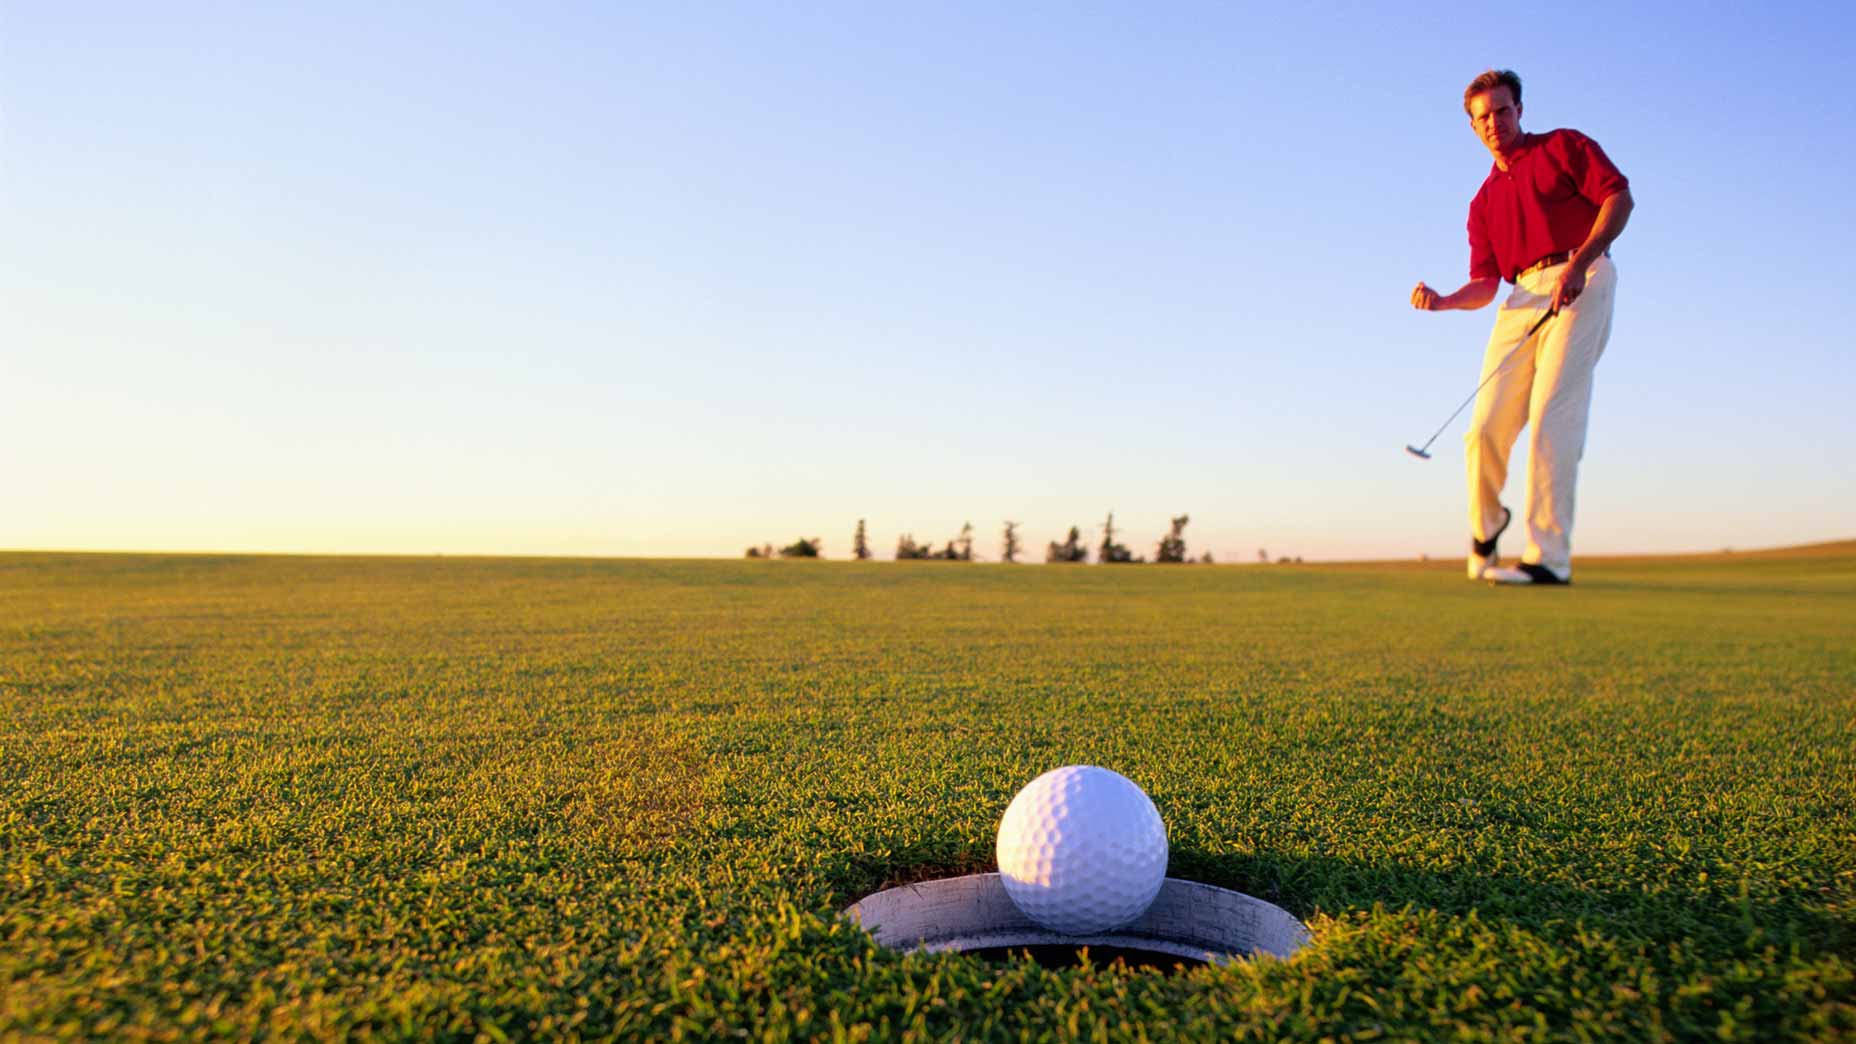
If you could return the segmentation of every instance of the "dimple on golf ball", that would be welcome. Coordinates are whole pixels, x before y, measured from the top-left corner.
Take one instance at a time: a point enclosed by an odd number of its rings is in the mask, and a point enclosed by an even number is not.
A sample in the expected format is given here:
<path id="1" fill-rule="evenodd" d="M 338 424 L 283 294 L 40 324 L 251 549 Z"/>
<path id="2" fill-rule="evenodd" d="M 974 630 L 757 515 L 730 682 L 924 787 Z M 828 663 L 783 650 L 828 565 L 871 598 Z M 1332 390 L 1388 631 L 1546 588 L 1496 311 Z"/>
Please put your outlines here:
<path id="1" fill-rule="evenodd" d="M 1118 928 L 1138 918 L 1152 903 L 1164 882 L 1168 856 L 1166 829 L 1153 803 L 1138 785 L 1117 773 L 1097 766 L 1077 765 L 1048 771 L 1022 788 L 1009 805 L 999 827 L 996 849 L 1001 878 L 1008 896 L 1021 912 L 1050 930 L 1067 935 L 1095 934 Z"/>

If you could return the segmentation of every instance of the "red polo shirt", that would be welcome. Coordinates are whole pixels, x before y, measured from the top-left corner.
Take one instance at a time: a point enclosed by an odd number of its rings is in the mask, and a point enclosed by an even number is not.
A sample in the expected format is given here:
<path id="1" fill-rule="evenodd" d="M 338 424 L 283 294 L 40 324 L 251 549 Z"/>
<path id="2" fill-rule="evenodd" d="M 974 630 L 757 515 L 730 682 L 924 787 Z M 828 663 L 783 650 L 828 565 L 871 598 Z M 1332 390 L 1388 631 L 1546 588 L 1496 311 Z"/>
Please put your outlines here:
<path id="1" fill-rule="evenodd" d="M 1594 141 L 1575 130 L 1559 129 L 1542 134 L 1524 134 L 1522 146 L 1505 172 L 1494 164 L 1469 209 L 1470 279 L 1498 276 L 1512 284 L 1519 272 L 1546 256 L 1578 249 L 1589 236 L 1601 204 L 1612 195 L 1628 188 L 1628 182 Z"/>

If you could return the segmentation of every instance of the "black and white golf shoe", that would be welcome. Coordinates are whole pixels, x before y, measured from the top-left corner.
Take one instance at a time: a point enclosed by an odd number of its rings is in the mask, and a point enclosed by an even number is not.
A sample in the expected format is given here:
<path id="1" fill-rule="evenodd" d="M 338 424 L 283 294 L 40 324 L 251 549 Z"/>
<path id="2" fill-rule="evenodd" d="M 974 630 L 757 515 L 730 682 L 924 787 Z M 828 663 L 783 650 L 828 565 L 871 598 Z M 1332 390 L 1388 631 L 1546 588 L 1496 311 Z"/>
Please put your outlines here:
<path id="1" fill-rule="evenodd" d="M 1502 523 L 1488 539 L 1479 541 L 1472 538 L 1470 552 L 1467 563 L 1467 575 L 1470 580 L 1484 579 L 1490 570 L 1495 569 L 1499 563 L 1499 556 L 1497 552 L 1497 542 L 1512 520 L 1512 511 L 1504 506 L 1504 518 Z"/>
<path id="2" fill-rule="evenodd" d="M 1485 572 L 1484 578 L 1494 585 L 1537 586 L 1568 586 L 1572 583 L 1569 569 L 1564 575 L 1548 566 L 1531 563 L 1523 563 L 1514 568 L 1500 567 L 1491 568 Z"/>

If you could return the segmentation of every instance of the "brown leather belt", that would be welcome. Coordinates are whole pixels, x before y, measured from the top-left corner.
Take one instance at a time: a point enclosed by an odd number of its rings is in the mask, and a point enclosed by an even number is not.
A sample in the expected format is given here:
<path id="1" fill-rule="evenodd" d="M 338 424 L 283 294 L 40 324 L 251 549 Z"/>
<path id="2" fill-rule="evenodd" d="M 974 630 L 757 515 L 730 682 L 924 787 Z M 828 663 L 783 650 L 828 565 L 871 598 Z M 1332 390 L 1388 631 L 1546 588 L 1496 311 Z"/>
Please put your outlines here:
<path id="1" fill-rule="evenodd" d="M 1566 262 L 1572 257 L 1573 251 L 1564 251 L 1552 254 L 1538 260 L 1521 270 L 1516 276 L 1517 280 L 1521 277 L 1531 274 L 1536 271 Z"/>
<path id="2" fill-rule="evenodd" d="M 1515 280 L 1539 270 L 1569 261 L 1575 252 L 1570 250 L 1547 255 L 1516 273 Z M 1609 257 L 1609 250 L 1607 249 L 1602 256 Z"/>

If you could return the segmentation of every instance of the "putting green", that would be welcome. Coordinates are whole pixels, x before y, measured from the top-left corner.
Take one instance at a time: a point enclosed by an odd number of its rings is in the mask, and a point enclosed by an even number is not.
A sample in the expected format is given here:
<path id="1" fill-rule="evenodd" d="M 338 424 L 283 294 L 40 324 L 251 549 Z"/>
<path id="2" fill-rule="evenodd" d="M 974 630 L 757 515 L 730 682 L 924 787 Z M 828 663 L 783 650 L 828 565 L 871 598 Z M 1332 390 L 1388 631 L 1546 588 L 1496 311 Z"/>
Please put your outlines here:
<path id="1" fill-rule="evenodd" d="M 1856 544 L 1791 554 L 1582 561 L 1571 590 L 1499 590 L 1459 579 L 1460 563 L 1242 567 L 0 555 L 0 1038 L 245 1036 L 783 1038 L 1595 1039 L 1830 1040 L 1856 1033 Z M 1047 768 L 1078 761 L 1111 766 L 1148 790 L 1169 827 L 1172 874 L 1262 897 L 1307 921 L 1314 942 L 1295 957 L 1172 973 L 1116 966 L 1065 968 L 888 951 L 834 915 L 851 900 L 895 883 L 989 870 L 996 821 L 1017 788 Z"/>

